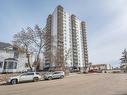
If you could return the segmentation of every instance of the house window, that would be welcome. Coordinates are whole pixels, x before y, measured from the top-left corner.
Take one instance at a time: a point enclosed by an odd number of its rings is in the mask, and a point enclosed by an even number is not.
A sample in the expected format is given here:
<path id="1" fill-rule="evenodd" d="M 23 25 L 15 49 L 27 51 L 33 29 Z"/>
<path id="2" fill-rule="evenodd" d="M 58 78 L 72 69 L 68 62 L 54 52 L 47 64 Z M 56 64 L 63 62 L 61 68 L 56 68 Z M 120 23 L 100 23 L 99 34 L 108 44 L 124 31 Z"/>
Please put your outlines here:
<path id="1" fill-rule="evenodd" d="M 7 69 L 7 62 L 5 60 L 4 65 L 4 69 Z"/>
<path id="2" fill-rule="evenodd" d="M 16 69 L 17 67 L 17 62 L 9 61 L 7 62 L 5 62 L 4 65 L 4 69 Z"/>
<path id="3" fill-rule="evenodd" d="M 19 52 L 15 51 L 17 52 L 14 52 L 14 58 L 19 58 Z"/>
<path id="4" fill-rule="evenodd" d="M 9 63 L 8 61 L 8 68 L 6 69 L 13 69 L 13 65 L 14 63 L 10 61 Z"/>
<path id="5" fill-rule="evenodd" d="M 0 68 L 2 68 L 3 62 L 0 61 Z"/>
<path id="6" fill-rule="evenodd" d="M 13 69 L 17 69 L 17 62 L 14 62 Z"/>

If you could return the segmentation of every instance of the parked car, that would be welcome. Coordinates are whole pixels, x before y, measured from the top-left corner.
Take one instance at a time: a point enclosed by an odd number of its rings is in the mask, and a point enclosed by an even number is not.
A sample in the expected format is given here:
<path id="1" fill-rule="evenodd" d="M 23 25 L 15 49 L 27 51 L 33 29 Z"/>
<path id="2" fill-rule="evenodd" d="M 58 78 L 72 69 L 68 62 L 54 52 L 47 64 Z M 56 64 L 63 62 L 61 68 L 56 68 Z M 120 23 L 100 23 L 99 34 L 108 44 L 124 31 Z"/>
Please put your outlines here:
<path id="1" fill-rule="evenodd" d="M 48 79 L 49 80 L 56 79 L 60 78 L 58 79 L 63 79 L 65 75 L 66 74 L 62 71 L 56 71 L 52 72 L 48 72 L 44 74 L 44 78 L 45 80 Z"/>
<path id="2" fill-rule="evenodd" d="M 97 73 L 97 70 L 90 70 L 87 72 L 92 73 Z"/>
<path id="3" fill-rule="evenodd" d="M 21 82 L 34 81 L 35 82 L 41 80 L 41 75 L 40 77 L 39 73 L 35 72 L 26 72 L 28 73 L 24 73 L 17 76 L 11 77 L 10 76 L 7 80 L 7 83 L 12 84 L 16 84 Z"/>

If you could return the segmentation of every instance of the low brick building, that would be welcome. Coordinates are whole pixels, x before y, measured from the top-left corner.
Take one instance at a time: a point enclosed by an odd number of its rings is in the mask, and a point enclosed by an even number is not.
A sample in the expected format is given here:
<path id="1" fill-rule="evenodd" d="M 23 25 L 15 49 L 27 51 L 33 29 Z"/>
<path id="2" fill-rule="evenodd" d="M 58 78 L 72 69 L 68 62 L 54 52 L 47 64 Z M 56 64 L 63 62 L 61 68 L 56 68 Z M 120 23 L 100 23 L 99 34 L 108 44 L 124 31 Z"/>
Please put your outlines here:
<path id="1" fill-rule="evenodd" d="M 90 66 L 90 71 L 98 72 L 102 72 L 103 70 L 107 70 L 107 64 L 95 64 Z"/>

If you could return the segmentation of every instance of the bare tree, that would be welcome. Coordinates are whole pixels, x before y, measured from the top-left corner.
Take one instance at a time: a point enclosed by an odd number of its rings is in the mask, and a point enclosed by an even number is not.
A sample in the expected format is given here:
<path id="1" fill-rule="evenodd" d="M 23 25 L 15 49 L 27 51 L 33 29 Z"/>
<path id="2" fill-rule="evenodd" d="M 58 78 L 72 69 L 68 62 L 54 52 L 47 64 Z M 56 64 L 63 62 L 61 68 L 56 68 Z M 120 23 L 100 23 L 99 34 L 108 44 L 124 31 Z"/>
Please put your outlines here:
<path id="1" fill-rule="evenodd" d="M 46 38 L 45 36 L 46 40 L 45 38 L 46 42 L 45 40 L 46 43 L 49 39 L 49 43 L 51 47 L 50 50 L 49 50 L 45 52 L 49 55 L 50 61 L 49 70 L 57 70 L 58 68 L 58 63 L 57 65 L 58 61 L 58 52 L 57 54 L 58 51 L 56 43 L 57 43 L 56 40 L 57 42 L 56 37 L 56 35 L 52 35 L 48 33 L 46 33 Z M 48 40 L 46 39 L 49 38 Z M 47 48 L 47 47 L 46 46 L 46 48 Z"/>
<path id="2" fill-rule="evenodd" d="M 121 60 L 121 66 L 120 66 L 123 71 L 126 72 L 127 72 L 127 52 L 125 48 L 123 52 L 122 51 L 122 56 L 120 60 Z"/>
<path id="3" fill-rule="evenodd" d="M 64 59 L 66 67 L 68 63 L 67 62 L 70 57 L 70 55 L 72 51 L 71 52 L 72 49 L 70 47 L 69 49 L 65 51 L 65 58 Z"/>
<path id="4" fill-rule="evenodd" d="M 36 59 L 34 60 L 36 60 L 34 65 L 37 71 L 39 69 L 40 63 L 40 55 L 44 46 L 45 46 L 44 40 L 45 34 L 44 30 L 37 25 L 33 28 L 35 29 L 33 29 L 29 27 L 27 28 L 30 40 L 31 41 L 32 41 L 34 48 L 35 53 L 36 51 Z"/>
<path id="5" fill-rule="evenodd" d="M 70 47 L 69 49 L 65 51 L 64 62 L 65 62 L 64 66 L 65 64 L 65 74 L 68 75 L 69 75 L 69 68 L 67 60 L 68 61 L 70 57 L 71 52 L 72 54 L 72 49 Z"/>
<path id="6" fill-rule="evenodd" d="M 29 37 L 30 34 L 26 31 L 24 30 L 26 29 L 22 29 L 22 31 L 17 33 L 17 34 L 14 35 L 13 41 L 12 41 L 15 46 L 16 44 L 16 46 L 24 49 L 26 54 L 26 56 L 28 60 L 28 65 L 32 71 L 32 67 L 30 63 L 30 57 L 29 59 L 30 55 L 30 47 L 32 42 L 31 41 Z"/>

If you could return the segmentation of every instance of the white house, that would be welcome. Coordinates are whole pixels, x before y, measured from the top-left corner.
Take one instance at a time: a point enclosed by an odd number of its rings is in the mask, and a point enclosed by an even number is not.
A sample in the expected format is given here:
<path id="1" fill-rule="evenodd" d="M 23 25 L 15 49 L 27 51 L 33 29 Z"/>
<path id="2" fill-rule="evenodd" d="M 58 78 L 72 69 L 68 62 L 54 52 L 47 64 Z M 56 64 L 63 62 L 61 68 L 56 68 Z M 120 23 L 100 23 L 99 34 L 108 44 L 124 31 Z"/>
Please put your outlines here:
<path id="1" fill-rule="evenodd" d="M 27 64 L 27 60 L 25 52 L 18 51 L 18 48 L 15 47 L 8 43 L 6 43 L 0 42 L 0 73 L 11 72 L 19 72 L 26 71 L 28 69 Z"/>

